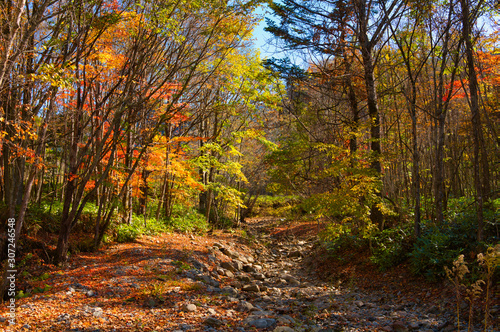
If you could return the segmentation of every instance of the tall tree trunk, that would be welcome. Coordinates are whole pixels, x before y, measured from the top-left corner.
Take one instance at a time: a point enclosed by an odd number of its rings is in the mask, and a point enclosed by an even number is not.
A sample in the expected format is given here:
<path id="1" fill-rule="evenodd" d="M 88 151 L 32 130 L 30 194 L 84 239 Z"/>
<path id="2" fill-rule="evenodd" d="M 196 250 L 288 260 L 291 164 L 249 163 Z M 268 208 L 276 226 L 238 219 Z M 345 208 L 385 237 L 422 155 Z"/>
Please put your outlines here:
<path id="1" fill-rule="evenodd" d="M 414 211 L 414 232 L 416 238 L 420 237 L 421 233 L 421 202 L 420 179 L 420 156 L 418 148 L 417 122 L 416 107 L 416 91 L 415 84 L 416 83 L 412 82 L 412 95 L 410 103 L 410 114 L 412 125 L 412 159 L 413 163 L 412 178 L 413 194 L 415 202 Z"/>
<path id="2" fill-rule="evenodd" d="M 132 219 L 132 188 L 131 184 L 127 184 L 126 187 L 125 192 L 122 203 L 123 203 L 123 218 L 124 222 L 128 225 L 131 223 Z M 127 120 L 128 126 L 126 136 L 127 141 L 126 142 L 125 165 L 126 172 L 129 173 L 132 166 L 133 158 L 132 153 L 133 155 L 132 148 L 132 130 L 130 122 L 130 119 Z"/>
<path id="3" fill-rule="evenodd" d="M 371 138 L 370 149 L 372 153 L 371 167 L 374 171 L 375 175 L 379 178 L 381 177 L 381 146 L 380 141 L 381 137 L 380 122 L 380 117 L 379 113 L 375 79 L 374 76 L 374 67 L 371 42 L 368 38 L 366 29 L 360 35 L 361 50 L 363 62 L 365 87 L 367 95 L 367 104 L 370 121 L 370 132 Z M 375 201 L 371 207 L 371 214 L 370 216 L 372 223 L 378 226 L 381 231 L 384 226 L 383 215 L 378 205 Z"/>
<path id="4" fill-rule="evenodd" d="M 455 48 L 456 52 L 452 52 L 451 45 L 452 34 L 450 32 L 454 8 L 454 3 L 450 0 L 448 11 L 447 25 L 444 32 L 444 39 L 442 45 L 442 51 L 440 57 L 441 65 L 439 72 L 437 81 L 436 94 L 434 97 L 435 101 L 435 133 L 436 155 L 434 175 L 434 187 L 435 219 L 437 224 L 442 224 L 444 221 L 444 212 L 446 209 L 445 180 L 444 154 L 445 138 L 445 129 L 447 112 L 453 91 L 452 87 L 445 89 L 445 71 L 451 67 L 450 82 L 454 82 L 460 57 L 460 52 L 458 52 L 462 43 L 463 39 L 458 42 Z M 453 55 L 450 62 L 450 53 Z"/>
<path id="5" fill-rule="evenodd" d="M 484 149 L 484 141 L 479 103 L 479 93 L 477 76 L 474 64 L 474 57 L 472 29 L 474 19 L 469 12 L 470 4 L 468 0 L 460 0 L 462 12 L 463 38 L 465 42 L 465 51 L 467 67 L 468 80 L 469 84 L 471 119 L 473 133 L 474 151 L 474 185 L 476 193 L 476 212 L 478 225 L 477 238 L 479 242 L 483 240 L 484 234 L 484 216 L 483 214 L 484 200 L 488 200 L 486 196 L 489 193 L 485 190 L 489 183 L 489 167 Z M 483 2 L 480 1 L 476 9 L 477 11 Z"/>
<path id="6" fill-rule="evenodd" d="M 438 224 L 442 224 L 444 221 L 445 190 L 444 185 L 445 172 L 444 165 L 444 156 L 445 134 L 445 123 L 447 111 L 442 106 L 440 109 L 438 108 L 436 132 L 436 154 L 434 182 L 435 205 L 436 207 L 436 220 Z"/>
<path id="7" fill-rule="evenodd" d="M 71 230 L 72 219 L 73 220 L 71 211 L 74 204 L 75 197 L 78 168 L 77 159 L 79 148 L 78 146 L 81 134 L 81 128 L 80 128 L 83 100 L 81 85 L 77 90 L 77 103 L 71 123 L 71 139 L 67 153 L 69 158 L 69 166 L 65 169 L 69 171 L 65 175 L 67 182 L 64 192 L 64 198 L 62 216 L 61 214 L 60 228 L 57 246 L 55 256 L 55 263 L 58 264 L 66 261 L 68 248 L 69 248 L 69 237 Z"/>
<path id="8" fill-rule="evenodd" d="M 350 111 L 351 111 L 352 118 L 350 127 L 351 133 L 350 132 L 349 146 L 351 157 L 351 161 L 353 168 L 356 161 L 352 158 L 356 152 L 358 148 L 357 139 L 357 135 L 359 124 L 359 111 L 358 104 L 355 91 L 353 85 L 351 77 L 352 75 L 350 59 L 347 58 L 347 53 L 344 48 L 343 53 L 345 68 L 345 77 L 344 82 L 346 85 Z"/>

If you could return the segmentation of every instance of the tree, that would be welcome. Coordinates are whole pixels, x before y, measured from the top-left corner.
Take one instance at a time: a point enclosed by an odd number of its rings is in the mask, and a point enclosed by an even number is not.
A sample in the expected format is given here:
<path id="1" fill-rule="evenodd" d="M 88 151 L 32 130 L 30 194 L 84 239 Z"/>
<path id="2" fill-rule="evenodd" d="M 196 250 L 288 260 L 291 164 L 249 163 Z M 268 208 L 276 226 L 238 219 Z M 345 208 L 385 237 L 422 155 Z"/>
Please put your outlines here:
<path id="1" fill-rule="evenodd" d="M 280 27 L 270 21 L 267 30 L 283 41 L 290 49 L 308 49 L 314 53 L 324 55 L 345 54 L 345 45 L 359 49 L 364 73 L 364 82 L 366 94 L 366 103 L 370 120 L 370 148 L 372 152 L 371 168 L 377 176 L 381 177 L 382 171 L 380 158 L 382 153 L 381 144 L 380 119 L 375 76 L 376 54 L 377 49 L 390 23 L 401 13 L 404 3 L 397 1 L 366 1 L 358 0 L 353 2 L 337 1 L 317 1 L 311 2 L 285 1 L 281 3 L 272 3 L 271 7 L 280 20 Z M 378 203 L 373 203 L 371 210 L 371 221 L 383 229 L 383 217 Z M 356 107 L 351 96 L 353 114 L 356 114 Z"/>
<path id="2" fill-rule="evenodd" d="M 477 205 L 477 217 L 478 221 L 477 240 L 479 242 L 483 241 L 484 221 L 483 211 L 484 203 L 487 200 L 490 193 L 489 183 L 490 179 L 489 168 L 483 133 L 479 100 L 480 94 L 475 62 L 472 28 L 483 10 L 484 2 L 479 0 L 477 4 L 472 5 L 472 1 L 464 0 L 460 0 L 461 11 L 462 33 L 465 44 L 465 53 L 467 70 L 469 94 L 469 103 L 471 114 L 471 120 L 473 132 L 474 148 L 474 177 Z"/>
<path id="3" fill-rule="evenodd" d="M 130 6 L 131 13 L 123 10 L 102 34 L 103 38 L 114 31 L 120 33 L 109 42 L 103 42 L 105 49 L 96 54 L 98 67 L 88 69 L 89 58 L 81 56 L 77 63 L 76 109 L 70 113 L 71 132 L 72 138 L 68 145 L 69 164 L 66 179 L 64 205 L 61 222 L 61 230 L 56 251 L 56 262 L 63 262 L 66 256 L 70 232 L 76 223 L 86 203 L 94 197 L 96 191 L 104 182 L 120 160 L 120 148 L 125 147 L 123 174 L 116 184 L 116 191 L 109 194 L 110 203 L 103 215 L 97 244 L 109 225 L 120 200 L 130 202 L 126 195 L 130 188 L 129 184 L 148 149 L 165 122 L 189 104 L 215 72 L 207 64 L 214 59 L 224 60 L 226 54 L 240 43 L 239 34 L 241 30 L 229 24 L 230 20 L 246 15 L 248 4 L 238 5 L 215 2 L 200 6 L 196 2 L 182 8 L 174 4 L 154 1 Z M 129 133 L 138 128 L 133 126 L 145 118 L 150 119 L 138 146 L 133 152 L 134 139 Z M 105 156 L 106 162 L 92 190 L 85 192 L 85 187 Z M 108 75 L 111 79 L 97 87 L 86 80 L 91 77 L 87 72 Z M 96 115 L 101 123 L 97 127 L 91 126 L 92 120 Z M 100 62 L 109 67 L 103 73 Z"/>
<path id="4" fill-rule="evenodd" d="M 260 129 L 260 121 L 264 113 L 276 107 L 277 101 L 272 86 L 273 78 L 270 72 L 262 68 L 259 56 L 247 49 L 241 49 L 231 53 L 227 58 L 226 62 L 218 67 L 216 73 L 210 81 L 210 88 L 205 91 L 203 102 L 199 104 L 204 110 L 204 117 L 200 122 L 199 136 L 204 137 L 200 142 L 199 155 L 196 159 L 199 163 L 201 179 L 206 189 L 200 194 L 199 207 L 214 224 L 218 224 L 223 214 L 217 210 L 229 211 L 235 216 L 233 212 L 245 208 L 241 199 L 240 189 L 246 186 L 247 181 L 241 169 L 242 163 L 247 158 L 240 151 L 244 146 L 247 140 L 264 141 L 264 134 Z"/>

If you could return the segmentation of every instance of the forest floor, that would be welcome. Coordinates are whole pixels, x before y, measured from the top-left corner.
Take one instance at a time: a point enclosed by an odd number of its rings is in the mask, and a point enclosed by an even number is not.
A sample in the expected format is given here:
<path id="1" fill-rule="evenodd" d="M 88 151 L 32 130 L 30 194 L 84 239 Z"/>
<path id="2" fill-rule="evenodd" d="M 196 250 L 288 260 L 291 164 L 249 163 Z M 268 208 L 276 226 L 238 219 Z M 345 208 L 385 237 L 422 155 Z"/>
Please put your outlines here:
<path id="1" fill-rule="evenodd" d="M 218 231 L 202 236 L 175 233 L 158 236 L 144 236 L 132 243 L 109 245 L 98 252 L 73 255 L 66 266 L 61 268 L 46 264 L 35 264 L 36 258 L 27 262 L 23 279 L 18 280 L 20 289 L 31 290 L 32 295 L 16 300 L 16 324 L 14 328 L 8 328 L 8 315 L 5 304 L 0 312 L 0 330 L 15 331 L 270 331 L 280 332 L 301 331 L 456 331 L 455 301 L 452 289 L 445 283 L 430 283 L 423 279 L 412 276 L 406 266 L 402 265 L 387 272 L 381 272 L 369 262 L 367 254 L 346 251 L 342 260 L 331 258 L 317 241 L 317 234 L 323 225 L 312 222 L 282 222 L 278 219 L 261 218 L 251 220 L 243 226 L 244 230 Z M 498 316 L 499 300 L 497 287 L 491 313 Z M 476 313 L 475 327 L 470 330 L 480 331 L 482 314 Z M 463 313 L 461 325 L 465 329 L 468 307 L 462 306 Z M 488 331 L 498 331 L 499 321 L 497 316 Z"/>

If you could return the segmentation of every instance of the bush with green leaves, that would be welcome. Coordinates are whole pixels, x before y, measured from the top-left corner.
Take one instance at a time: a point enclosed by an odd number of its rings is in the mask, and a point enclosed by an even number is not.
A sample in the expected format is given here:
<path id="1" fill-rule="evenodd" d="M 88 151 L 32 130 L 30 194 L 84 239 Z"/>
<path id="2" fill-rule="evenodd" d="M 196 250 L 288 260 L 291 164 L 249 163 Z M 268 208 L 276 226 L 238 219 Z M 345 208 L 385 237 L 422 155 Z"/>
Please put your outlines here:
<path id="1" fill-rule="evenodd" d="M 143 216 L 140 216 L 133 214 L 131 224 L 118 224 L 115 229 L 115 240 L 120 243 L 131 242 L 135 241 L 139 236 L 145 234 L 149 235 L 153 235 L 169 231 L 169 229 L 163 220 L 157 220 L 154 218 L 149 218 L 145 220 Z"/>
<path id="2" fill-rule="evenodd" d="M 123 224 L 119 225 L 116 230 L 116 236 L 115 241 L 121 243 L 132 242 L 136 240 L 143 233 L 144 229 L 140 226 L 134 223 L 129 224 L 131 225 Z"/>
<path id="3" fill-rule="evenodd" d="M 483 250 L 489 245 L 498 243 L 499 239 L 496 229 L 498 221 L 498 212 L 490 209 L 483 212 L 487 221 L 484 233 L 486 237 L 484 242 L 480 243 L 476 240 L 477 228 L 477 220 L 475 212 L 470 210 L 465 212 L 456 213 L 453 220 L 448 220 L 440 226 L 428 221 L 422 223 L 422 232 L 421 237 L 417 239 L 413 250 L 409 255 L 412 268 L 416 274 L 421 274 L 432 280 L 441 279 L 445 277 L 444 267 L 452 265 L 454 260 L 462 253 L 467 257 L 472 256 Z M 479 269 L 479 267 L 472 267 L 472 270 Z"/>
<path id="4" fill-rule="evenodd" d="M 344 254 L 348 252 L 355 255 L 358 250 L 368 246 L 368 240 L 355 231 L 355 227 L 350 223 L 345 220 L 342 222 L 334 223 L 330 223 L 320 235 L 320 237 L 325 244 L 326 248 L 331 256 L 341 260 L 350 259 Z M 342 252 L 342 256 L 338 254 Z"/>
<path id="5" fill-rule="evenodd" d="M 204 215 L 199 212 L 193 207 L 189 207 L 175 204 L 173 210 L 172 215 L 166 223 L 169 228 L 175 231 L 186 232 L 194 232 L 203 233 L 207 231 L 210 227 Z"/>
<path id="6" fill-rule="evenodd" d="M 383 270 L 393 267 L 407 260 L 409 252 L 411 251 L 412 235 L 412 224 L 406 223 L 396 227 L 377 232 L 371 237 L 372 251 L 371 261 L 381 268 Z"/>
<path id="7" fill-rule="evenodd" d="M 301 210 L 300 205 L 301 201 L 298 196 L 270 195 L 262 195 L 258 197 L 256 202 L 249 217 L 260 216 L 265 216 L 286 217 L 294 215 L 299 215 Z"/>

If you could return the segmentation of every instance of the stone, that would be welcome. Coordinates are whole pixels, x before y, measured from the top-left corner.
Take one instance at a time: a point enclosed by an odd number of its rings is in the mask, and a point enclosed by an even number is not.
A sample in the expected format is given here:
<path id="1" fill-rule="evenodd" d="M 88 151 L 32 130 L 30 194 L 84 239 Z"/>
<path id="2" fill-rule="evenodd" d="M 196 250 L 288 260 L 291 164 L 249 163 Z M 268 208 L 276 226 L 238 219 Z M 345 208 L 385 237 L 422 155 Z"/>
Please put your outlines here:
<path id="1" fill-rule="evenodd" d="M 204 324 L 208 326 L 215 327 L 219 327 L 225 324 L 224 323 L 222 320 L 221 320 L 214 317 L 209 317 L 205 319 Z"/>
<path id="2" fill-rule="evenodd" d="M 395 321 L 392 325 L 392 330 L 395 332 L 407 332 L 409 331 L 405 324 L 401 321 Z"/>
<path id="3" fill-rule="evenodd" d="M 248 326 L 257 328 L 258 329 L 263 329 L 268 328 L 275 324 L 276 322 L 276 320 L 275 319 L 267 318 L 260 318 L 258 319 L 252 320 L 247 323 Z"/>
<path id="4" fill-rule="evenodd" d="M 258 271 L 251 265 L 248 264 L 243 266 L 243 270 L 246 272 L 252 273 L 256 273 Z"/>
<path id="5" fill-rule="evenodd" d="M 242 287 L 242 290 L 248 292 L 260 292 L 260 289 L 258 285 L 256 284 L 247 284 Z"/>
<path id="6" fill-rule="evenodd" d="M 299 281 L 296 279 L 292 277 L 293 278 L 290 278 L 286 279 L 287 283 L 290 285 L 294 286 L 298 286 L 300 285 L 300 281 Z"/>
<path id="7" fill-rule="evenodd" d="M 416 321 L 412 321 L 411 323 L 410 321 L 409 327 L 412 329 L 418 329 L 421 324 L 420 323 Z"/>
<path id="8" fill-rule="evenodd" d="M 236 270 L 235 266 L 229 262 L 221 262 L 220 266 L 224 269 L 227 270 L 232 271 L 230 272 L 235 272 Z"/>
<path id="9" fill-rule="evenodd" d="M 201 275 L 197 277 L 206 284 L 210 285 L 214 287 L 219 287 L 219 282 L 215 280 L 211 277 L 207 275 Z"/>
<path id="10" fill-rule="evenodd" d="M 302 257 L 302 254 L 300 250 L 296 250 L 291 252 L 288 254 L 288 257 L 292 258 L 297 257 Z"/>
<path id="11" fill-rule="evenodd" d="M 247 311 L 251 311 L 256 308 L 250 303 L 246 301 L 241 301 L 236 308 L 236 310 L 243 312 Z"/>
<path id="12" fill-rule="evenodd" d="M 234 268 L 238 271 L 242 271 L 244 266 L 242 262 L 239 260 L 235 259 L 234 261 L 233 259 L 233 264 Z"/>
<path id="13" fill-rule="evenodd" d="M 223 247 L 219 249 L 222 251 L 220 252 L 222 252 L 227 256 L 233 259 L 239 259 L 240 256 L 239 253 L 228 248 Z"/>
<path id="14" fill-rule="evenodd" d="M 206 265 L 203 263 L 196 260 L 192 258 L 191 260 L 190 258 L 190 263 L 192 264 L 195 269 L 200 270 L 202 271 L 207 269 Z"/>
<path id="15" fill-rule="evenodd" d="M 219 249 L 224 248 L 224 247 L 221 243 L 217 242 L 214 242 L 213 245 L 213 247 Z"/>
<path id="16" fill-rule="evenodd" d="M 221 289 L 221 293 L 226 294 L 224 295 L 235 296 L 238 294 L 237 290 L 230 286 L 226 286 Z"/>
<path id="17" fill-rule="evenodd" d="M 247 275 L 239 275 L 237 278 L 241 281 L 245 283 L 247 283 L 251 282 L 251 278 Z"/>
<path id="18" fill-rule="evenodd" d="M 247 264 L 249 263 L 246 257 L 242 255 L 239 255 L 238 257 L 238 261 L 239 259 L 242 263 Z"/>
<path id="19" fill-rule="evenodd" d="M 257 272 L 259 272 L 263 270 L 263 267 L 260 265 L 254 264 L 253 267 Z"/>
<path id="20" fill-rule="evenodd" d="M 104 313 L 102 308 L 98 307 L 95 307 L 93 311 L 93 316 L 97 318 L 98 318 L 102 317 Z"/>
<path id="21" fill-rule="evenodd" d="M 234 272 L 232 272 L 229 270 L 225 270 L 224 272 L 225 276 L 230 277 L 228 278 L 233 278 L 235 277 L 233 273 Z"/>
<path id="22" fill-rule="evenodd" d="M 295 323 L 295 321 L 291 316 L 287 315 L 282 315 L 277 318 L 278 322 L 284 324 L 291 324 Z"/>
<path id="23" fill-rule="evenodd" d="M 292 328 L 287 326 L 278 326 L 280 327 L 276 327 L 273 331 L 274 332 L 295 332 L 297 331 Z"/>
<path id="24" fill-rule="evenodd" d="M 189 312 L 195 312 L 197 309 L 196 305 L 192 304 L 191 304 L 187 303 L 189 304 L 184 304 L 182 307 L 182 311 Z"/>
<path id="25" fill-rule="evenodd" d="M 253 274 L 254 279 L 263 281 L 264 280 L 266 279 L 265 275 L 261 273 L 257 273 Z"/>

